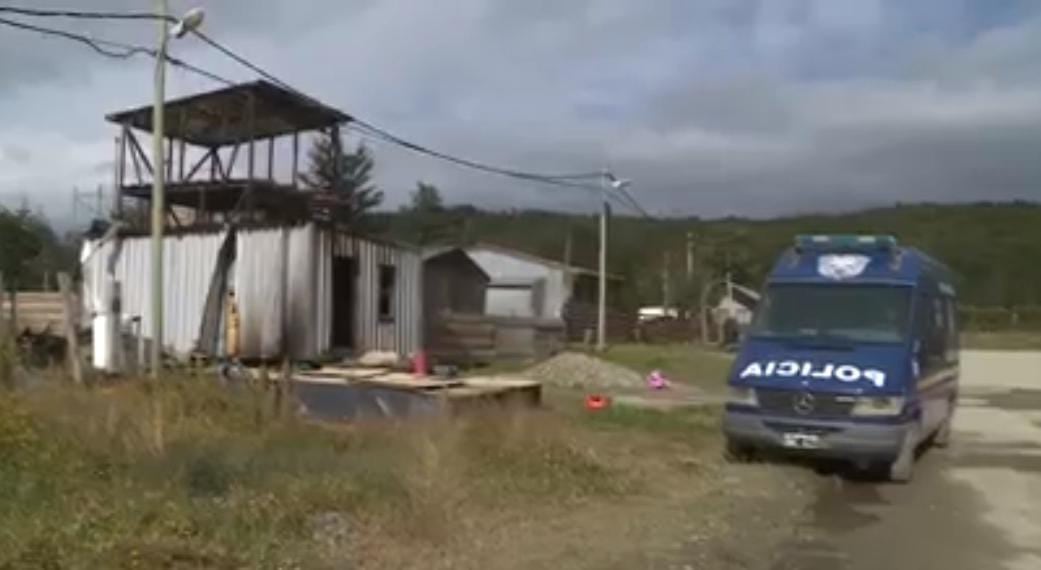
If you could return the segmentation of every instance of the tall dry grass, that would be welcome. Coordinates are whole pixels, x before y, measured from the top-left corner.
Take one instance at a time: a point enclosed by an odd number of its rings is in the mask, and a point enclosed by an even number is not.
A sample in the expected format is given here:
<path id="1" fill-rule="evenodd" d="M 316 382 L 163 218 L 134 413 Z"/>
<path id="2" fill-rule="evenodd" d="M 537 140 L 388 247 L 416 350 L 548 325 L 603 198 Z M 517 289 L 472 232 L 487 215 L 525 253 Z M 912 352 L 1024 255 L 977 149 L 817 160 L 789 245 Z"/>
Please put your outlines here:
<path id="1" fill-rule="evenodd" d="M 270 395 L 264 392 L 226 390 L 203 378 L 171 378 L 156 386 L 143 382 L 96 389 L 50 386 L 0 395 L 0 537 L 0 570 L 39 568 L 294 568 L 382 567 L 395 554 L 387 548 L 419 552 L 444 552 L 487 521 L 545 505 L 560 509 L 621 496 L 635 490 L 635 474 L 620 468 L 601 443 L 616 436 L 580 418 L 546 412 L 485 411 L 452 418 L 344 427 L 316 426 L 274 411 Z"/>

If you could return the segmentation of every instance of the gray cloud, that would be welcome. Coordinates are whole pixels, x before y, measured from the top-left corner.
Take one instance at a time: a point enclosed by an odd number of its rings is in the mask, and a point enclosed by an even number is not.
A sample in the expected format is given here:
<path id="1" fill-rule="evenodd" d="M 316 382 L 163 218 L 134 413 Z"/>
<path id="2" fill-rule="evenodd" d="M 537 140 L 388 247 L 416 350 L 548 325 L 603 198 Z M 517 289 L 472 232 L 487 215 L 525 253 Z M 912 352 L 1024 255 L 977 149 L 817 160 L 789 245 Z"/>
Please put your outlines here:
<path id="1" fill-rule="evenodd" d="M 636 180 L 633 190 L 651 211 L 705 215 L 741 214 L 759 216 L 820 209 L 842 209 L 914 200 L 947 201 L 1041 197 L 1035 183 L 1041 173 L 1032 153 L 1041 135 L 1041 80 L 1033 69 L 1041 53 L 1041 8 L 1024 1 L 771 0 L 634 2 L 630 0 L 521 1 L 457 0 L 452 3 L 318 0 L 311 2 L 210 0 L 205 29 L 291 82 L 328 102 L 426 145 L 480 160 L 542 171 L 588 171 L 608 166 Z M 0 146 L 16 144 L 47 163 L 6 159 L 0 192 L 20 191 L 29 184 L 62 205 L 67 187 L 107 182 L 113 131 L 103 121 L 104 112 L 149 101 L 151 74 L 149 61 L 110 62 L 74 45 L 0 28 Z M 371 142 L 377 154 L 379 181 L 396 206 L 420 178 L 440 185 L 449 200 L 491 207 L 556 207 L 589 211 L 596 197 L 583 192 L 546 188 L 469 172 L 377 142 Z M 239 80 L 252 76 L 190 38 L 172 45 L 179 56 Z M 139 23 L 100 23 L 82 29 L 131 43 L 151 43 L 155 29 Z M 177 95 L 213 87 L 208 81 L 172 69 L 169 91 Z M 137 0 L 108 0 L 91 3 L 96 8 L 141 9 Z M 172 2 L 179 13 L 191 2 Z"/>

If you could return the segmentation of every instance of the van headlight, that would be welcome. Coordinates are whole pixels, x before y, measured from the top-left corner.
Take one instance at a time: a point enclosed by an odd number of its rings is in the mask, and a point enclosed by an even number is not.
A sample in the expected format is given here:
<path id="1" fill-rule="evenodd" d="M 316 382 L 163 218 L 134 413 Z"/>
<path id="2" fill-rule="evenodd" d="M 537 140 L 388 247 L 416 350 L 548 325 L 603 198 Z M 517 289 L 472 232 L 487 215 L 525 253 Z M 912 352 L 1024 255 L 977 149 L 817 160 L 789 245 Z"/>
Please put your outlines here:
<path id="1" fill-rule="evenodd" d="M 903 411 L 905 399 L 902 397 L 878 396 L 861 396 L 856 398 L 854 405 L 851 412 L 852 416 L 894 416 L 898 415 Z"/>
<path id="2" fill-rule="evenodd" d="M 753 388 L 748 387 L 728 386 L 728 403 L 740 405 L 757 407 L 758 404 L 755 392 Z"/>

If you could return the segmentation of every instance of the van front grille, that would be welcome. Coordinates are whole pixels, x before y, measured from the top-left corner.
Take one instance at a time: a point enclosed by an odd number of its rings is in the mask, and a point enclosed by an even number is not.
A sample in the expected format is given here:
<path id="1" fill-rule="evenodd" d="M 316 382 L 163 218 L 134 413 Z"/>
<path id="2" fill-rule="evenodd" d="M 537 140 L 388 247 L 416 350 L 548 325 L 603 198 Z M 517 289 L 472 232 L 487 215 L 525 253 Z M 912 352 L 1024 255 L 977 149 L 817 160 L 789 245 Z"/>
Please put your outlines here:
<path id="1" fill-rule="evenodd" d="M 817 393 L 789 390 L 768 389 L 756 389 L 756 395 L 760 408 L 765 412 L 780 415 L 798 417 L 829 418 L 843 418 L 851 415 L 854 404 L 853 397 L 839 394 Z"/>

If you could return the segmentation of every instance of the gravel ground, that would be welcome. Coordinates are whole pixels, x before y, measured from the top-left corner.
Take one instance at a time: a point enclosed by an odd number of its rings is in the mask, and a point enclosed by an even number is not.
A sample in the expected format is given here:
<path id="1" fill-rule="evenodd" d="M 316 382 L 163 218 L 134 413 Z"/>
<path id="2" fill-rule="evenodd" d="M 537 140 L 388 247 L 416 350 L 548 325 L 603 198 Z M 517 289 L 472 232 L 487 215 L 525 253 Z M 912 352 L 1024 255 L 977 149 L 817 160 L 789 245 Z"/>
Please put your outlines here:
<path id="1" fill-rule="evenodd" d="M 643 386 L 645 381 L 640 374 L 626 367 L 604 361 L 595 357 L 580 353 L 564 352 L 527 370 L 524 376 L 552 385 L 576 388 L 597 388 L 601 389 L 622 388 L 638 388 Z"/>

